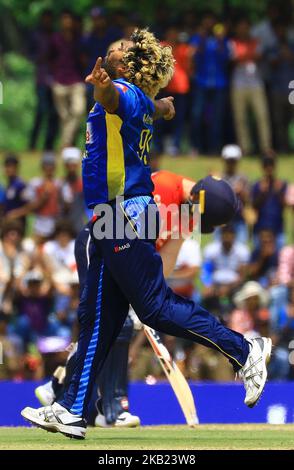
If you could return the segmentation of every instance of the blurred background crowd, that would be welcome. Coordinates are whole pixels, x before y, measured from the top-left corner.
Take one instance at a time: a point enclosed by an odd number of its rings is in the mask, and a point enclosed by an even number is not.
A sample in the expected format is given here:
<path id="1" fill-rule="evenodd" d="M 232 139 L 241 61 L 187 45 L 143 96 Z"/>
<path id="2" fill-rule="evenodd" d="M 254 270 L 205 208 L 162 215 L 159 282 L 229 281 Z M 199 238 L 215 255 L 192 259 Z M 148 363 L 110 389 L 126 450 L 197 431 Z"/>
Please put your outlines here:
<path id="1" fill-rule="evenodd" d="M 241 9 L 227 6 L 219 16 L 214 10 L 197 11 L 196 7 L 179 13 L 164 3 L 157 5 L 151 23 L 132 10 L 109 10 L 96 6 L 84 12 L 84 17 L 65 9 L 61 11 L 43 9 L 32 24 L 18 28 L 17 40 L 7 32 L 7 25 L 0 34 L 0 54 L 4 79 L 7 74 L 12 84 L 22 69 L 22 82 L 14 85 L 14 97 L 23 100 L 26 114 L 30 109 L 29 126 L 21 150 L 41 148 L 47 150 L 76 144 L 80 134 L 82 118 L 93 104 L 91 85 L 85 85 L 84 78 L 92 69 L 97 56 L 105 57 L 108 48 L 111 43 L 122 38 L 128 38 L 136 26 L 149 26 L 161 41 L 173 47 L 176 64 L 174 77 L 164 93 L 174 95 L 178 114 L 172 123 L 158 124 L 154 146 L 156 153 L 203 155 L 216 155 L 224 144 L 236 141 L 242 149 L 244 155 L 255 153 L 271 154 L 272 149 L 285 153 L 293 149 L 294 140 L 293 123 L 293 107 L 289 102 L 289 84 L 293 80 L 294 64 L 294 35 L 292 3 L 284 0 L 267 2 L 263 0 L 264 12 L 253 21 L 250 7 Z M 17 130 L 11 119 L 11 108 L 6 110 L 4 101 L 4 116 L 16 136 Z M 11 30 L 16 30 L 15 19 L 4 11 Z M 28 72 L 35 83 L 35 88 L 26 87 L 25 79 Z M 16 48 L 28 65 L 29 73 L 15 52 Z M 35 98 L 22 97 L 23 86 L 27 94 L 33 94 Z M 8 134 L 1 144 L 5 146 L 10 141 Z M 22 127 L 22 116 L 19 116 L 19 126 Z M 7 96 L 10 91 L 7 83 Z"/>
<path id="2" fill-rule="evenodd" d="M 275 348 L 269 378 L 276 380 L 294 380 L 294 246 L 293 242 L 294 228 L 294 164 L 289 157 L 288 180 L 279 178 L 279 164 L 294 150 L 293 107 L 289 100 L 289 84 L 294 78 L 294 28 L 291 1 L 266 3 L 263 13 L 254 21 L 242 9 L 230 8 L 225 15 L 218 15 L 215 11 L 190 9 L 175 18 L 172 9 L 158 4 L 149 27 L 163 42 L 172 46 L 176 61 L 174 77 L 162 95 L 174 95 L 177 114 L 173 121 L 156 123 L 152 153 L 153 169 L 165 167 L 160 157 L 166 155 L 184 164 L 177 167 L 184 176 L 187 158 L 196 167 L 205 158 L 218 157 L 220 174 L 231 184 L 240 200 L 240 210 L 230 225 L 219 230 L 200 247 L 196 240 L 186 240 L 180 252 L 175 270 L 168 282 L 177 293 L 195 299 L 215 314 L 228 326 L 246 335 L 271 335 Z M 1 218 L 0 263 L 0 341 L 3 345 L 4 363 L 0 368 L 0 379 L 38 379 L 49 375 L 65 356 L 64 350 L 77 335 L 76 311 L 79 298 L 79 287 L 74 254 L 74 238 L 89 217 L 83 199 L 80 166 L 85 118 L 93 103 L 91 87 L 84 84 L 84 77 L 92 68 L 98 55 L 104 57 L 111 42 L 129 37 L 135 26 L 146 26 L 146 21 L 137 14 L 94 6 L 81 16 L 66 10 L 58 12 L 43 8 L 35 25 L 20 32 L 22 39 L 21 54 L 32 64 L 35 77 L 33 92 L 35 101 L 21 150 L 5 134 L 2 119 L 0 209 Z M 189 379 L 232 380 L 232 374 L 224 359 L 217 353 L 171 337 L 165 337 L 166 344 Z M 161 374 L 160 367 L 140 331 L 136 330 L 131 348 L 131 378 L 153 380 Z M 243 173 L 240 167 L 244 158 L 249 155 L 257 161 L 257 177 Z M 6 73 L 10 65 L 2 58 L 9 57 L 11 40 L 2 33 L 0 53 Z M 14 150 L 26 151 L 39 161 L 33 172 Z M 22 109 L 14 109 L 14 120 L 22 118 Z M 286 217 L 291 228 L 286 234 Z"/>

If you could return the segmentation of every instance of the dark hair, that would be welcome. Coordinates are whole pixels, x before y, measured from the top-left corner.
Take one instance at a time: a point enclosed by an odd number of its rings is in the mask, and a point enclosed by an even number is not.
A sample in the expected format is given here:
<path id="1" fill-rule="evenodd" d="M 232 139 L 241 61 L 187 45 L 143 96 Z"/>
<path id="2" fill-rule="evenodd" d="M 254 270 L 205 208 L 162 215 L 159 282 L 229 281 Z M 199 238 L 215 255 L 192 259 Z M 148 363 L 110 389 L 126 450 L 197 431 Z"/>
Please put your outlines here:
<path id="1" fill-rule="evenodd" d="M 238 14 L 238 17 L 237 15 L 235 19 L 234 17 L 234 26 L 236 27 L 241 24 L 243 23 L 247 23 L 245 24 L 250 25 L 251 23 L 251 21 L 249 17 L 245 14 Z"/>
<path id="2" fill-rule="evenodd" d="M 263 226 L 259 228 L 258 232 L 258 236 L 259 236 L 263 233 L 265 232 L 271 234 L 275 239 L 275 233 L 271 227 L 265 226 Z"/>
<path id="3" fill-rule="evenodd" d="M 176 29 L 180 30 L 180 29 L 182 26 L 182 22 L 180 18 L 176 19 L 174 19 L 168 22 L 168 24 L 166 28 L 166 31 L 170 29 Z"/>
<path id="4" fill-rule="evenodd" d="M 10 231 L 14 231 L 14 230 L 20 233 L 20 234 L 23 238 L 24 232 L 24 228 L 22 222 L 21 222 L 18 220 L 13 220 L 5 222 L 4 222 L 1 228 L 1 239 L 3 239 Z"/>
<path id="5" fill-rule="evenodd" d="M 83 22 L 83 16 L 79 14 L 75 14 L 77 13 L 73 14 L 72 15 L 75 21 L 82 22 Z"/>
<path id="6" fill-rule="evenodd" d="M 66 8 L 64 9 L 60 12 L 60 17 L 65 16 L 67 15 L 72 17 L 73 19 L 74 15 L 72 11 L 72 10 Z"/>
<path id="7" fill-rule="evenodd" d="M 0 312 L 0 322 L 10 323 L 9 322 L 9 315 L 5 314 L 5 311 L 4 313 L 1 309 Z"/>
<path id="8" fill-rule="evenodd" d="M 235 234 L 236 232 L 235 228 L 232 224 L 228 224 L 223 227 L 221 227 L 221 230 L 222 234 L 225 233 L 231 233 Z"/>
<path id="9" fill-rule="evenodd" d="M 201 20 L 206 17 L 212 17 L 216 19 L 218 16 L 215 12 L 214 10 L 207 8 L 208 9 L 204 9 L 200 12 Z"/>
<path id="10" fill-rule="evenodd" d="M 65 232 L 69 234 L 70 236 L 70 237 L 74 238 L 76 234 L 74 230 L 70 221 L 65 219 L 66 220 L 59 220 L 56 224 L 54 235 L 54 237 L 58 236 L 61 233 Z"/>
<path id="11" fill-rule="evenodd" d="M 4 166 L 12 165 L 16 165 L 16 167 L 19 163 L 19 160 L 17 155 L 12 153 L 9 153 L 5 155 L 4 160 Z"/>
<path id="12" fill-rule="evenodd" d="M 54 15 L 52 10 L 48 8 L 46 8 L 43 10 L 42 11 L 40 15 L 41 18 L 45 16 L 48 16 L 53 17 Z"/>
<path id="13" fill-rule="evenodd" d="M 269 166 L 275 167 L 276 166 L 276 162 L 275 158 L 270 157 L 266 156 L 262 158 L 262 164 L 263 168 L 265 168 Z"/>

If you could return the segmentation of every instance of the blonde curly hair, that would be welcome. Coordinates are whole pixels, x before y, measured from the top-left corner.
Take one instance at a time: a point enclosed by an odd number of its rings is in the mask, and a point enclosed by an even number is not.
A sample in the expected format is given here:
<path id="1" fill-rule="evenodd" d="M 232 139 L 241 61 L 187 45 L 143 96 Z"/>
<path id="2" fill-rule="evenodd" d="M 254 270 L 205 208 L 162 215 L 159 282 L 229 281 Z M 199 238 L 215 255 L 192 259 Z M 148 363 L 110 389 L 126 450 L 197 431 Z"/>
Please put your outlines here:
<path id="1" fill-rule="evenodd" d="M 172 77 L 174 72 L 174 59 L 171 47 L 162 45 L 148 29 L 137 29 L 132 34 L 130 39 L 133 44 L 124 54 L 122 61 L 126 68 L 125 75 L 126 79 L 137 86 L 147 95 L 153 98 L 158 94 L 159 90 L 163 88 L 168 84 Z"/>

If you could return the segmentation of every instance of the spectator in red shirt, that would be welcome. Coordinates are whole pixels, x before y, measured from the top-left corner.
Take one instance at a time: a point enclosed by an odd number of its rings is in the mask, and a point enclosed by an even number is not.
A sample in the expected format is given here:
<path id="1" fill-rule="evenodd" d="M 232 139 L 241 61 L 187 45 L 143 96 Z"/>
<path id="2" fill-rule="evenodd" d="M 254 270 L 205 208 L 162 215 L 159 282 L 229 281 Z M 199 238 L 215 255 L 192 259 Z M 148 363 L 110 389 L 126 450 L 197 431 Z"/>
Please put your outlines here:
<path id="1" fill-rule="evenodd" d="M 161 120 L 156 124 L 155 141 L 156 148 L 161 154 L 163 150 L 163 139 L 164 135 L 170 135 L 172 140 L 171 143 L 167 148 L 167 153 L 174 156 L 178 155 L 181 151 L 181 146 L 188 103 L 188 96 L 190 89 L 190 79 L 193 50 L 191 46 L 186 41 L 185 33 L 181 33 L 177 25 L 172 25 L 166 30 L 164 42 L 172 47 L 175 60 L 175 66 L 173 78 L 165 90 L 168 96 L 173 95 L 175 107 L 177 111 L 174 119 L 170 122 Z"/>
<path id="2" fill-rule="evenodd" d="M 47 152 L 42 156 L 42 176 L 33 178 L 30 182 L 26 190 L 26 198 L 29 202 L 20 208 L 11 211 L 8 215 L 8 219 L 13 219 L 23 217 L 31 213 L 35 213 L 35 219 L 33 228 L 35 237 L 37 243 L 42 243 L 54 233 L 57 218 L 60 214 L 61 210 L 60 202 L 61 204 L 61 181 L 55 178 L 56 167 L 54 154 Z"/>

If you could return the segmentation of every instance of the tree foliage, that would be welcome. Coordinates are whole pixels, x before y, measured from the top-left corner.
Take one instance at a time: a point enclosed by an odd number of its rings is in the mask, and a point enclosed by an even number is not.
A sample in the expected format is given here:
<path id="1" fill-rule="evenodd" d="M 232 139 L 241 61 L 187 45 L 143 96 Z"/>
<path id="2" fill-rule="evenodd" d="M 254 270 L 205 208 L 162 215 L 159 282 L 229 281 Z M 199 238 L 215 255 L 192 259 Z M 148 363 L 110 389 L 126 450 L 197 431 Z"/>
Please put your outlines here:
<path id="1" fill-rule="evenodd" d="M 2 69 L 1 80 L 3 87 L 3 102 L 0 106 L 0 150 L 18 151 L 28 147 L 28 139 L 31 131 L 34 112 L 36 102 L 34 88 L 34 66 L 24 57 L 13 52 L 5 54 L 2 65 Z"/>
<path id="2" fill-rule="evenodd" d="M 42 11 L 47 8 L 51 9 L 57 14 L 64 9 L 70 8 L 74 13 L 81 15 L 87 14 L 92 7 L 97 5 L 102 6 L 110 10 L 120 9 L 141 14 L 142 17 L 151 21 L 158 7 L 163 5 L 170 11 L 176 15 L 182 10 L 194 9 L 198 11 L 209 8 L 220 14 L 224 13 L 229 7 L 245 9 L 251 15 L 257 16 L 264 12 L 267 4 L 269 0 L 247 0 L 245 5 L 243 0 L 208 0 L 185 0 L 184 5 L 178 0 L 165 0 L 161 1 L 155 0 L 142 0 L 139 2 L 136 0 L 102 0 L 98 1 L 92 0 L 76 0 L 74 3 L 67 0 L 58 0 L 58 3 L 54 0 L 1 0 L 1 10 L 7 13 L 12 13 L 18 25 L 25 27 L 29 27 L 33 25 Z M 280 0 L 280 3 L 289 2 L 289 0 Z"/>

